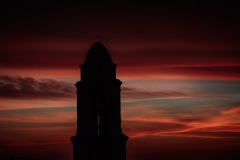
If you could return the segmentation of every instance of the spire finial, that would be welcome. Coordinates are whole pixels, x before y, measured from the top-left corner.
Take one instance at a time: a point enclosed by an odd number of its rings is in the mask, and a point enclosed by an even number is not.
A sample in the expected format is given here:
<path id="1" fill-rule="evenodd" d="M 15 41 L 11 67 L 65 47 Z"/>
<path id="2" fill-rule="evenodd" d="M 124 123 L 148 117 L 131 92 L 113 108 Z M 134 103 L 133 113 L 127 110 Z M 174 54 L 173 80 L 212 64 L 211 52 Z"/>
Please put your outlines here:
<path id="1" fill-rule="evenodd" d="M 97 35 L 95 36 L 97 43 L 99 40 L 99 34 L 95 34 Z"/>

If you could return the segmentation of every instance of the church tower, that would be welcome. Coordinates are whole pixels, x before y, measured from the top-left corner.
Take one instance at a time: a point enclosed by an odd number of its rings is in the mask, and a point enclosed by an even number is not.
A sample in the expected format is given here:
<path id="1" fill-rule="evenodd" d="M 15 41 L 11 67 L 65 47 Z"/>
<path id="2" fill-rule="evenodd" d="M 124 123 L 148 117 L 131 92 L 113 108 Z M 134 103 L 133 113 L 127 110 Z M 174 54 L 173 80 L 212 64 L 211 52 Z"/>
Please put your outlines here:
<path id="1" fill-rule="evenodd" d="M 73 144 L 73 160 L 126 160 L 126 144 L 128 137 L 122 133 L 121 124 L 121 101 L 120 94 L 122 82 L 118 79 L 116 79 L 116 64 L 114 64 L 108 51 L 100 42 L 96 42 L 89 50 L 86 56 L 84 63 L 80 65 L 81 71 L 81 81 L 76 82 L 77 94 L 77 128 L 76 135 L 71 137 L 71 140 Z"/>

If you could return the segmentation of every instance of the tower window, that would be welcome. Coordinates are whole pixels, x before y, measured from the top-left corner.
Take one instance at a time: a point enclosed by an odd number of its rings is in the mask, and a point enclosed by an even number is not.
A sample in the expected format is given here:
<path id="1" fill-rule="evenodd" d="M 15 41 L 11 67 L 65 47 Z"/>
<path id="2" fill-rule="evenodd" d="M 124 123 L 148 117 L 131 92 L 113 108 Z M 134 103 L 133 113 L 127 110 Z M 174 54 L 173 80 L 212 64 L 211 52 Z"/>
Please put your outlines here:
<path id="1" fill-rule="evenodd" d="M 99 131 L 99 123 L 100 125 L 99 120 L 99 115 L 97 116 L 98 122 L 97 121 L 98 125 L 97 123 L 98 129 L 98 136 L 100 134 Z"/>

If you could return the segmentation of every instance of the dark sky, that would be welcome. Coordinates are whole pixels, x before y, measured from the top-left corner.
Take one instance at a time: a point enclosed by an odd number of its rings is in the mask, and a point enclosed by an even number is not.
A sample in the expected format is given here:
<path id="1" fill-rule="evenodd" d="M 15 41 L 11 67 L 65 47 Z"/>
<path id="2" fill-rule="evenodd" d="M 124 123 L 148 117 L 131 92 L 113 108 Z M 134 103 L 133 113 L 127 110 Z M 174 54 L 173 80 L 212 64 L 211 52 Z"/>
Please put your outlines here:
<path id="1" fill-rule="evenodd" d="M 84 55 L 78 54 L 81 50 L 86 51 L 93 41 L 102 41 L 114 52 L 118 61 L 127 65 L 135 65 L 132 57 L 138 59 L 138 64 L 151 63 L 156 64 L 156 56 L 160 50 L 163 56 L 167 57 L 160 62 L 164 65 L 175 65 L 182 62 L 184 66 L 188 63 L 198 64 L 198 62 L 205 65 L 221 66 L 238 65 L 239 41 L 239 13 L 238 6 L 234 3 L 226 1 L 206 2 L 202 1 L 186 2 L 161 2 L 157 3 L 152 1 L 146 2 L 139 2 L 115 1 L 113 2 L 85 2 L 79 5 L 73 6 L 18 7 L 7 7 L 1 10 L 1 55 L 1 67 L 15 67 L 73 67 L 79 63 L 77 59 L 82 59 Z M 66 52 L 70 54 L 68 62 L 63 60 Z M 40 53 L 43 56 L 49 56 L 48 59 L 39 57 Z M 174 58 L 186 59 L 178 62 Z M 150 55 L 145 61 L 147 51 Z M 220 59 L 214 65 L 215 58 Z M 117 57 L 120 52 L 125 55 Z M 15 54 L 17 50 L 21 55 Z M 202 53 L 206 58 L 202 59 Z M 193 52 L 197 53 L 194 55 L 190 54 Z M 32 60 L 26 61 L 26 58 Z M 98 34 L 99 38 L 95 38 Z M 57 60 L 56 56 L 60 57 Z M 183 55 L 177 57 L 176 55 Z"/>

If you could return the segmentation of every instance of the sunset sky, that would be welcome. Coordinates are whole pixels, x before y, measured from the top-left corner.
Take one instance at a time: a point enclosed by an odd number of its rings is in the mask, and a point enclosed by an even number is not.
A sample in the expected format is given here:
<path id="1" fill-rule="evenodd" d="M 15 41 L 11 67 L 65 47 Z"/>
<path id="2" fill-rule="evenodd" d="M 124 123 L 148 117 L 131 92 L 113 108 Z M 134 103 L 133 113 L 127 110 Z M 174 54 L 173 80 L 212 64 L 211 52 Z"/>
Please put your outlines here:
<path id="1" fill-rule="evenodd" d="M 40 160 L 72 160 L 72 145 L 69 138 L 75 134 L 76 128 L 76 92 L 75 83 L 81 79 L 79 65 L 83 63 L 88 50 L 96 41 L 100 41 L 107 48 L 111 55 L 114 63 L 118 64 L 117 69 L 117 78 L 123 82 L 121 96 L 122 128 L 124 133 L 130 137 L 127 143 L 127 160 L 232 160 L 240 158 L 240 14 L 239 5 L 230 1 L 217 1 L 173 2 L 157 3 L 152 1 L 142 2 L 116 1 L 112 2 L 85 2 L 74 6 L 66 5 L 38 7 L 1 7 L 0 18 L 0 159 L 7 160 L 12 156 L 30 158 Z"/>

